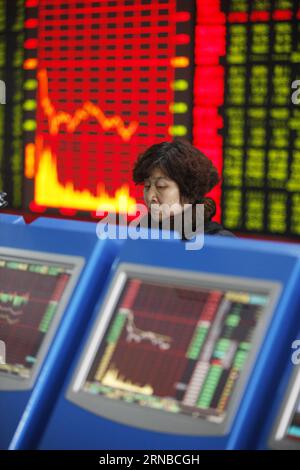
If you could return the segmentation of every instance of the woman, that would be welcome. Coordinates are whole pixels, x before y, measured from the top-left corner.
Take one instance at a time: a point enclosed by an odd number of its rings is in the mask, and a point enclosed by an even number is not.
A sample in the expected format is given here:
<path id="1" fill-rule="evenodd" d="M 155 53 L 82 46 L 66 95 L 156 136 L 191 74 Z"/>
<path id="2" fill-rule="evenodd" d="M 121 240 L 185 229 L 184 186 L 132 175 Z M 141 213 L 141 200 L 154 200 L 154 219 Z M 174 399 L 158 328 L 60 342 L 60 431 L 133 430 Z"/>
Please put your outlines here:
<path id="1" fill-rule="evenodd" d="M 177 214 L 183 211 L 185 204 L 192 204 L 192 209 L 198 204 L 204 204 L 204 234 L 215 234 L 229 236 L 234 236 L 231 232 L 227 231 L 219 224 L 211 220 L 216 212 L 216 206 L 213 200 L 205 196 L 220 180 L 217 170 L 212 163 L 203 153 L 186 141 L 175 140 L 171 142 L 163 142 L 159 144 L 154 144 L 141 155 L 136 162 L 133 171 L 133 181 L 137 184 L 144 184 L 144 200 L 149 212 L 149 222 L 153 221 L 153 213 L 160 222 L 167 216 L 174 220 Z M 196 211 L 193 209 L 193 232 L 197 231 Z M 173 207 L 172 212 L 167 214 L 166 207 Z M 151 209 L 152 219 L 150 215 Z"/>

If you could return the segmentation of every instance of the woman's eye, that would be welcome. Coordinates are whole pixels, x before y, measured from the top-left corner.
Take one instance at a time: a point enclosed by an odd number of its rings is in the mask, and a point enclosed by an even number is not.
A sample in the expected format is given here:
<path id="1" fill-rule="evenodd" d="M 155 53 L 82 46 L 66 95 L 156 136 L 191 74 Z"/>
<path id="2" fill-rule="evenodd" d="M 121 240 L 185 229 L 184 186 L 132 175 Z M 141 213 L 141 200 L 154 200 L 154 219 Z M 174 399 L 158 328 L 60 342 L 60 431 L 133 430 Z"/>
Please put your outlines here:
<path id="1" fill-rule="evenodd" d="M 157 186 L 158 189 L 162 189 L 166 188 L 166 186 Z"/>

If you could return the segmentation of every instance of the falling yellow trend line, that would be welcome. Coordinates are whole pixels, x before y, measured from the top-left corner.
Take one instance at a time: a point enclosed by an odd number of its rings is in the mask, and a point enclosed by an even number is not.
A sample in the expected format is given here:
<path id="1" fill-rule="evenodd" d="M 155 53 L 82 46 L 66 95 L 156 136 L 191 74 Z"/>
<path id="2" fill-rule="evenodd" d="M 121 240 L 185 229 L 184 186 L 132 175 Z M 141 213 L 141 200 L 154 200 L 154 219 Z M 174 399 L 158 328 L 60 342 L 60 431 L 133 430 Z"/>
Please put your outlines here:
<path id="1" fill-rule="evenodd" d="M 91 117 L 96 119 L 103 130 L 117 129 L 116 131 L 124 141 L 129 141 L 137 129 L 139 125 L 137 121 L 132 121 L 127 127 L 121 117 L 117 115 L 108 118 L 101 109 L 90 101 L 84 102 L 81 108 L 78 108 L 73 115 L 63 111 L 57 111 L 50 100 L 48 90 L 48 77 L 46 68 L 38 71 L 39 91 L 41 103 L 44 112 L 48 119 L 50 134 L 54 135 L 58 134 L 61 124 L 65 124 L 67 131 L 71 133 L 74 132 L 81 122 L 86 120 Z"/>
<path id="2" fill-rule="evenodd" d="M 57 157 L 52 153 L 50 148 L 45 148 L 39 152 L 40 157 L 35 177 L 35 201 L 38 205 L 48 207 L 60 207 L 74 209 L 95 211 L 100 210 L 112 212 L 129 213 L 134 212 L 136 201 L 130 195 L 129 187 L 125 184 L 115 192 L 114 196 L 110 196 L 106 191 L 103 183 L 99 183 L 96 192 L 94 196 L 89 189 L 76 190 L 73 181 L 67 181 L 64 185 L 59 181 L 57 169 Z M 40 146 L 43 148 L 43 142 Z"/>

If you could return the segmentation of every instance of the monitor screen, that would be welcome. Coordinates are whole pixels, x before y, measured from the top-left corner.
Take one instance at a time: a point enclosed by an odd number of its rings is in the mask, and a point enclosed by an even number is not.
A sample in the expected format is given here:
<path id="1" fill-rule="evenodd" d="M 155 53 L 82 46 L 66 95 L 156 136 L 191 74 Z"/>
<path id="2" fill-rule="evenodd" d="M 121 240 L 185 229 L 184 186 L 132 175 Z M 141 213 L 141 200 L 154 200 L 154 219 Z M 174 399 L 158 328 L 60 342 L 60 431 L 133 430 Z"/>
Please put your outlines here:
<path id="1" fill-rule="evenodd" d="M 0 389 L 21 388 L 28 386 L 38 369 L 52 338 L 74 286 L 83 263 L 82 259 L 75 257 L 33 252 L 4 248 L 0 248 L 0 339 L 5 346 L 5 355 L 0 364 Z"/>
<path id="2" fill-rule="evenodd" d="M 210 275 L 159 269 L 131 267 L 121 267 L 99 317 L 99 324 L 95 329 L 89 348 L 85 354 L 71 393 L 71 399 L 80 399 L 82 405 L 90 407 L 100 414 L 107 414 L 100 401 L 124 405 L 117 417 L 109 416 L 132 424 L 129 406 L 146 411 L 162 412 L 169 423 L 163 426 L 159 420 L 149 424 L 150 428 L 173 431 L 172 421 L 179 417 L 181 424 L 186 423 L 188 431 L 195 433 L 200 419 L 206 424 L 223 425 L 239 381 L 258 346 L 258 336 L 265 328 L 274 300 L 274 285 L 264 284 L 261 280 L 254 282 Z M 141 421 L 136 420 L 133 424 L 140 425 Z M 126 409 L 129 413 L 126 419 Z"/>
<path id="3" fill-rule="evenodd" d="M 290 424 L 287 430 L 287 438 L 297 442 L 297 444 L 300 451 L 300 396 L 299 396 L 295 411 L 294 411 L 292 419 Z"/>
<path id="4" fill-rule="evenodd" d="M 280 411 L 273 429 L 269 443 L 270 448 L 278 449 L 291 449 L 300 450 L 300 368 L 298 365 L 291 377 L 286 394 L 283 400 Z"/>

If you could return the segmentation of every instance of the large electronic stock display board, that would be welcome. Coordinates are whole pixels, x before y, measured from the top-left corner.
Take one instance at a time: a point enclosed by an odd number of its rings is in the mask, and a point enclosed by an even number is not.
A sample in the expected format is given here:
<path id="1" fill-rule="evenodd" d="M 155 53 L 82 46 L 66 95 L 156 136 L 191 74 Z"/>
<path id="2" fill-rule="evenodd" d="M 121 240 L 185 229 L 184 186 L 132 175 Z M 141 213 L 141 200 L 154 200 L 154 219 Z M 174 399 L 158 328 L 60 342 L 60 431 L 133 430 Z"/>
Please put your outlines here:
<path id="1" fill-rule="evenodd" d="M 132 166 L 139 153 L 153 143 L 178 137 L 190 140 L 212 159 L 222 176 L 222 184 L 211 193 L 218 203 L 217 218 L 229 229 L 237 232 L 298 238 L 300 233 L 300 189 L 299 88 L 300 36 L 299 32 L 300 0 L 214 0 L 210 1 L 154 0 L 91 1 L 0 0 L 1 75 L 6 85 L 6 106 L 0 106 L 0 189 L 7 191 L 11 207 L 38 213 L 48 211 L 73 217 L 94 215 L 97 210 L 124 212 L 143 200 L 140 188 L 134 186 L 131 176 Z"/>

